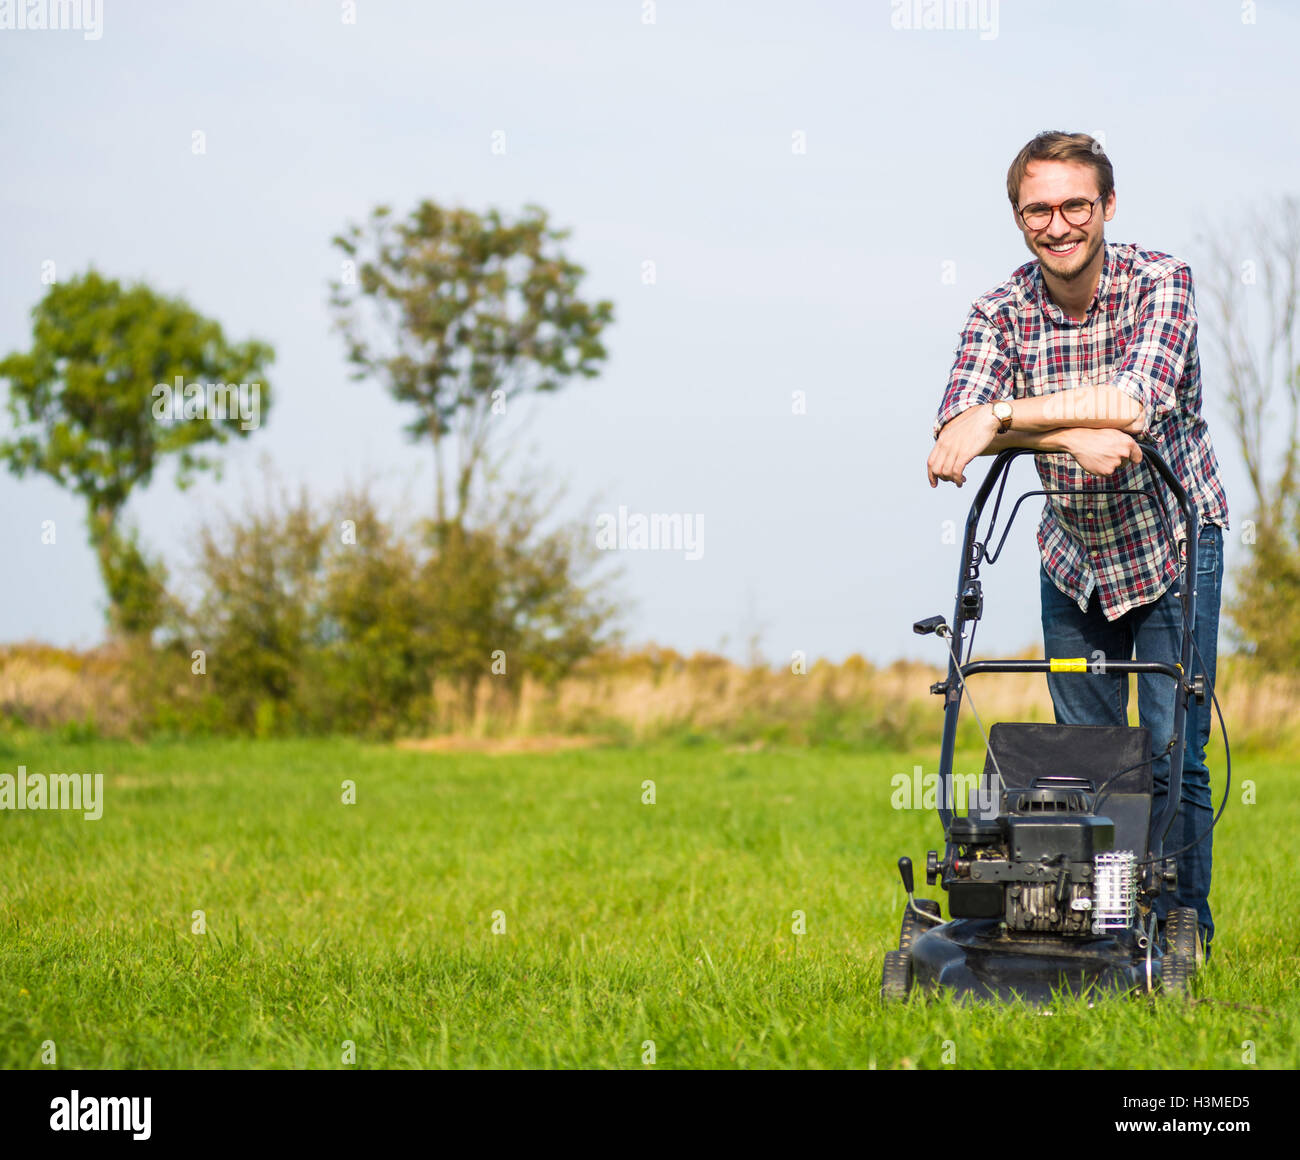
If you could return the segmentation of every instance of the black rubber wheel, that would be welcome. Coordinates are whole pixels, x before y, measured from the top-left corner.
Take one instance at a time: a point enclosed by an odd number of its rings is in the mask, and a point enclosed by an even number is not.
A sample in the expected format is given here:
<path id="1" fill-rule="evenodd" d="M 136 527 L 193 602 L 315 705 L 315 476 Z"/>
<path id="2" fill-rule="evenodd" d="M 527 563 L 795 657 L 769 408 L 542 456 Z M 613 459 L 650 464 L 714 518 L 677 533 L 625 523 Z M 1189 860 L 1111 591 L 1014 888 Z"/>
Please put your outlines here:
<path id="1" fill-rule="evenodd" d="M 1201 950 L 1199 942 L 1199 924 L 1197 914 L 1193 908 L 1183 907 L 1172 909 L 1166 919 L 1164 929 L 1166 953 L 1187 958 L 1196 966 L 1201 962 Z"/>
<path id="2" fill-rule="evenodd" d="M 911 991 L 912 977 L 910 955 L 902 951 L 889 951 L 885 954 L 882 980 L 881 997 L 885 1003 L 900 1002 L 905 1001 Z"/>
<path id="3" fill-rule="evenodd" d="M 916 937 L 938 924 L 925 921 L 913 913 L 911 906 L 906 906 L 904 910 L 899 941 L 899 950 L 909 954 Z M 931 899 L 916 899 L 916 907 L 926 913 L 938 917 L 941 913 L 938 901 Z"/>
<path id="4" fill-rule="evenodd" d="M 1170 911 L 1164 923 L 1165 955 L 1162 964 L 1161 978 L 1163 991 L 1170 996 L 1188 996 L 1200 961 L 1199 925 L 1196 910 L 1181 906 Z"/>
<path id="5" fill-rule="evenodd" d="M 1185 997 L 1190 994 L 1191 984 L 1196 968 L 1195 959 L 1180 954 L 1165 954 L 1161 966 L 1161 983 L 1164 994 L 1173 997 Z"/>

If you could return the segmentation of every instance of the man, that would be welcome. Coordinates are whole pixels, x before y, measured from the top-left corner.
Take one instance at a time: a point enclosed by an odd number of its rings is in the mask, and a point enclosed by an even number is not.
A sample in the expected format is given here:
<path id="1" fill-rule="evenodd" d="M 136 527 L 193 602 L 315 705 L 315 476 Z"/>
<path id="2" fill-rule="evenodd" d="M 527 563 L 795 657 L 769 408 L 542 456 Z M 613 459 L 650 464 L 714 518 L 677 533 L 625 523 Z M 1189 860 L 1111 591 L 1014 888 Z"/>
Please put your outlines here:
<path id="1" fill-rule="evenodd" d="M 1103 492 L 1152 486 L 1135 435 L 1153 442 L 1196 504 L 1200 523 L 1194 638 L 1208 682 L 1214 683 L 1227 502 L 1204 417 L 1192 277 L 1187 264 L 1166 254 L 1104 240 L 1104 226 L 1117 209 L 1112 167 L 1096 141 L 1087 135 L 1045 131 L 1022 148 L 1008 172 L 1007 187 L 1015 222 L 1035 260 L 1017 269 L 1009 280 L 973 302 L 937 418 L 927 469 L 932 488 L 944 479 L 962 486 L 970 460 L 1011 447 L 1031 447 L 1044 489 L 1087 489 L 1089 494 L 1048 497 L 1038 530 L 1043 633 L 1048 656 L 1179 661 L 1182 605 L 1178 597 L 1178 561 L 1148 500 Z M 1209 906 L 1213 814 L 1205 756 L 1212 706 L 1188 701 L 1182 799 L 1165 847 L 1169 852 L 1196 842 L 1178 857 L 1178 891 L 1155 904 L 1161 921 L 1172 906 L 1195 907 L 1207 955 L 1215 931 Z M 1128 676 L 1050 674 L 1048 680 L 1058 724 L 1127 724 Z M 1139 722 L 1151 731 L 1153 754 L 1162 753 L 1173 732 L 1174 686 L 1167 676 L 1139 676 Z M 1153 761 L 1156 816 L 1167 798 L 1170 756 Z M 1185 520 L 1172 502 L 1167 506 L 1177 539 L 1185 540 Z"/>

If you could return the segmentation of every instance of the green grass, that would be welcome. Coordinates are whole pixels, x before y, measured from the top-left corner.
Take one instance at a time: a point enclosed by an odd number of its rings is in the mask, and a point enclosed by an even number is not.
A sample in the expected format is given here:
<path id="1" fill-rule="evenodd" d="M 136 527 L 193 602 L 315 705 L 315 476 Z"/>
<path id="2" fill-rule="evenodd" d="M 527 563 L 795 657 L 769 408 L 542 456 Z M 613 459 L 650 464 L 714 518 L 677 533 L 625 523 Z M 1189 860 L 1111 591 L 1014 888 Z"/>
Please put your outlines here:
<path id="1" fill-rule="evenodd" d="M 1050 1013 L 931 1000 L 885 1010 L 878 999 L 881 956 L 896 940 L 902 895 L 894 865 L 901 852 L 919 861 L 940 835 L 933 813 L 890 809 L 890 776 L 934 764 L 934 754 L 732 753 L 715 747 L 598 750 L 518 757 L 426 755 L 346 742 L 239 742 L 138 746 L 29 739 L 0 748 L 0 772 L 103 772 L 106 802 L 100 822 L 56 812 L 0 814 L 0 1066 L 41 1068 L 43 1043 L 53 1040 L 60 1068 L 338 1068 L 350 1040 L 358 1067 L 640 1067 L 649 1040 L 659 1067 L 1243 1068 L 1243 1043 L 1253 1043 L 1257 1068 L 1296 1068 L 1300 999 L 1294 837 L 1300 828 L 1295 764 L 1281 758 L 1237 759 L 1233 799 L 1216 838 L 1216 950 L 1191 1003 L 1129 999 L 1057 1004 Z M 1253 780 L 1258 805 L 1242 805 L 1237 785 Z M 343 779 L 356 781 L 356 805 L 341 803 Z M 655 781 L 656 804 L 641 804 L 644 780 Z M 192 933 L 193 911 L 205 911 L 206 934 Z M 794 911 L 804 911 L 806 933 L 793 934 Z"/>

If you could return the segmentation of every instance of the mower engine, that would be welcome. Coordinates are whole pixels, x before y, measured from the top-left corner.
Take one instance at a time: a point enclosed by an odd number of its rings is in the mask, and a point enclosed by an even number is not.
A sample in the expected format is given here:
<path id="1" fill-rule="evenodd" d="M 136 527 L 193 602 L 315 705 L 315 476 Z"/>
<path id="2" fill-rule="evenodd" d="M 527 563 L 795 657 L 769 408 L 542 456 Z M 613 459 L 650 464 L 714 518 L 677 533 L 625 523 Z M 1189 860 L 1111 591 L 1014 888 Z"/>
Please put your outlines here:
<path id="1" fill-rule="evenodd" d="M 952 918 L 998 918 L 1007 932 L 1083 936 L 1129 928 L 1134 917 L 1137 889 L 1134 854 L 1113 851 L 1115 828 L 1112 819 L 1093 813 L 1090 780 L 1067 777 L 1039 777 L 1031 786 L 1002 792 L 998 817 L 984 819 L 973 814 L 952 819 L 948 835 L 948 856 L 941 864 L 935 851 L 929 853 L 926 878 L 932 885 L 939 876 L 948 895 Z"/>

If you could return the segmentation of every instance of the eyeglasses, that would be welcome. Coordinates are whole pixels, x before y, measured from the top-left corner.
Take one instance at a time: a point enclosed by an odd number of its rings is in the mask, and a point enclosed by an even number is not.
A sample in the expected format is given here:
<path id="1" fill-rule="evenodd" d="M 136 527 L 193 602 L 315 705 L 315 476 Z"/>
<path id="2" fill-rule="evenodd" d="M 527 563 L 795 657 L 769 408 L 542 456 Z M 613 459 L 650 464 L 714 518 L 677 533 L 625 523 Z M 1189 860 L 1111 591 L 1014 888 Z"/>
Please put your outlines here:
<path id="1" fill-rule="evenodd" d="M 1091 220 L 1098 202 L 1103 199 L 1101 195 L 1091 201 L 1080 198 L 1071 199 L 1057 205 L 1049 205 L 1042 203 L 1034 203 L 1017 211 L 1018 215 L 1028 230 L 1039 231 L 1050 225 L 1056 210 L 1060 209 L 1065 222 L 1076 227 L 1087 225 Z"/>

